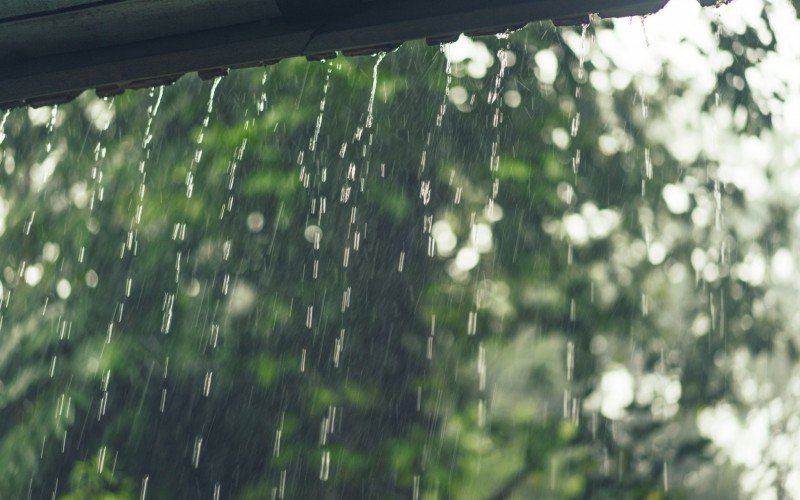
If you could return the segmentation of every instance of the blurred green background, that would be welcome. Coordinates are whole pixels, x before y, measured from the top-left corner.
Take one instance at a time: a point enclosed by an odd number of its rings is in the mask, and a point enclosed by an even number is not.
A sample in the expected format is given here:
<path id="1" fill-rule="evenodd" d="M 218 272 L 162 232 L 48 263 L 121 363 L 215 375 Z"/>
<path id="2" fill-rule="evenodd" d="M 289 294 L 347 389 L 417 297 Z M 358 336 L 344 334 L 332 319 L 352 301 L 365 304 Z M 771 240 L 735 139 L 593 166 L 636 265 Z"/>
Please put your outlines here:
<path id="1" fill-rule="evenodd" d="M 663 12 L 644 20 L 595 21 L 586 30 L 535 23 L 509 36 L 464 39 L 443 48 L 411 42 L 384 57 L 342 58 L 314 63 L 293 58 L 267 68 L 237 70 L 217 82 L 185 77 L 172 87 L 131 92 L 107 101 L 86 92 L 70 105 L 9 112 L 0 149 L 1 280 L 0 383 L 0 498 L 728 498 L 750 495 L 783 498 L 800 489 L 795 447 L 800 431 L 796 295 L 797 161 L 797 50 L 791 36 L 798 19 L 792 3 L 743 0 L 705 11 L 692 1 L 674 0 Z"/>

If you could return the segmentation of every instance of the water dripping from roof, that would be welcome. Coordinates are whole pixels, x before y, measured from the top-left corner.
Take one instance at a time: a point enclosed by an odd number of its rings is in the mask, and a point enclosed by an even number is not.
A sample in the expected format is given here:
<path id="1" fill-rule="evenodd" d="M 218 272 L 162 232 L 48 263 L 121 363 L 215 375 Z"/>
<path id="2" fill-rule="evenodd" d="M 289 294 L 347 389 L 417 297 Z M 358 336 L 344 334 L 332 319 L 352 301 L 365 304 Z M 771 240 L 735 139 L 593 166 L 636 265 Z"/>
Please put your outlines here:
<path id="1" fill-rule="evenodd" d="M 0 144 L 1 146 L 6 137 L 5 130 L 5 126 L 8 118 L 10 114 L 10 110 L 6 110 L 0 119 Z"/>

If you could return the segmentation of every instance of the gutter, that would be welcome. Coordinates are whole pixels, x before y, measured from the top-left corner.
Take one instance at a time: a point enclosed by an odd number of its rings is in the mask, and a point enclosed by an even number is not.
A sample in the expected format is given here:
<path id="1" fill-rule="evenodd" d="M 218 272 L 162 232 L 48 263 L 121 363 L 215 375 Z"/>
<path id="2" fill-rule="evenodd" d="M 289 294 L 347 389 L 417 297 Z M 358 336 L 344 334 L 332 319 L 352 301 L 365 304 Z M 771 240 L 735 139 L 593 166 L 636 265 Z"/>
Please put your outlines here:
<path id="1" fill-rule="evenodd" d="M 664 6 L 667 0 L 6 0 L 7 4 L 0 7 L 0 109 L 27 106 L 35 107 L 69 102 L 86 89 L 94 89 L 101 98 L 129 90 L 170 84 L 186 73 L 197 73 L 202 79 L 226 74 L 229 69 L 268 65 L 285 58 L 303 56 L 310 60 L 329 59 L 337 55 L 356 56 L 392 50 L 407 40 L 425 38 L 431 45 L 455 40 L 460 34 L 485 35 L 518 29 L 533 21 L 552 20 L 558 25 L 587 23 L 592 13 L 604 18 L 652 14 Z"/>

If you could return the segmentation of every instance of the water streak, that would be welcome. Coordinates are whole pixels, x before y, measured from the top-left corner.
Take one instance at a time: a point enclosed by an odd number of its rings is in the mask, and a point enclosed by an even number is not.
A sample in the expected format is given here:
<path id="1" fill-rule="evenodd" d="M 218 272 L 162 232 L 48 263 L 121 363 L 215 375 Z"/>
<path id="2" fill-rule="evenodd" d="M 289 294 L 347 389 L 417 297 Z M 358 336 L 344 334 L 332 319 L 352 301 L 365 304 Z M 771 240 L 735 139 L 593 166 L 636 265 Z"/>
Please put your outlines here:
<path id="1" fill-rule="evenodd" d="M 6 110 L 3 114 L 2 118 L 0 118 L 0 144 L 1 146 L 5 139 L 6 138 L 5 129 L 6 122 L 10 114 L 10 110 Z"/>
<path id="2" fill-rule="evenodd" d="M 373 125 L 373 111 L 378 79 L 378 72 L 379 66 L 387 54 L 383 52 L 377 56 L 376 62 L 373 68 L 372 84 L 367 112 L 367 117 L 365 123 L 365 128 L 370 129 Z"/>
<path id="3" fill-rule="evenodd" d="M 203 153 L 203 144 L 206 131 L 208 127 L 213 109 L 215 94 L 218 86 L 221 81 L 222 77 L 216 77 L 213 82 L 209 94 L 205 116 L 202 122 L 201 130 L 196 140 L 196 149 L 188 170 L 185 181 L 186 187 L 186 197 L 191 198 L 193 194 L 194 184 L 194 172 L 197 165 L 201 161 Z"/>

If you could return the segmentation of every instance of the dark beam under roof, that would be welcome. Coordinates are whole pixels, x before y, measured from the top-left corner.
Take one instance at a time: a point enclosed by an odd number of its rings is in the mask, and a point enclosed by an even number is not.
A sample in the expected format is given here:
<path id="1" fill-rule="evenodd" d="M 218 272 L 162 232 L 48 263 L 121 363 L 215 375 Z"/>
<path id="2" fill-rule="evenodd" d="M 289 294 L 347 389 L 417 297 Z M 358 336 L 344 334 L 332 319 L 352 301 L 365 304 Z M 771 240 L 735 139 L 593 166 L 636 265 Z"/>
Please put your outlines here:
<path id="1" fill-rule="evenodd" d="M 328 58 L 340 51 L 352 55 L 388 50 L 409 39 L 426 38 L 432 42 L 449 40 L 461 33 L 488 34 L 520 27 L 531 21 L 551 19 L 561 23 L 581 24 L 593 13 L 605 18 L 655 13 L 667 0 L 115 0 L 5 0 L 0 8 L 0 108 L 45 105 L 69 101 L 85 89 L 97 89 L 99 95 L 112 95 L 127 89 L 171 83 L 184 73 L 195 72 L 206 77 L 224 73 L 228 68 L 263 65 L 288 57 Z"/>

